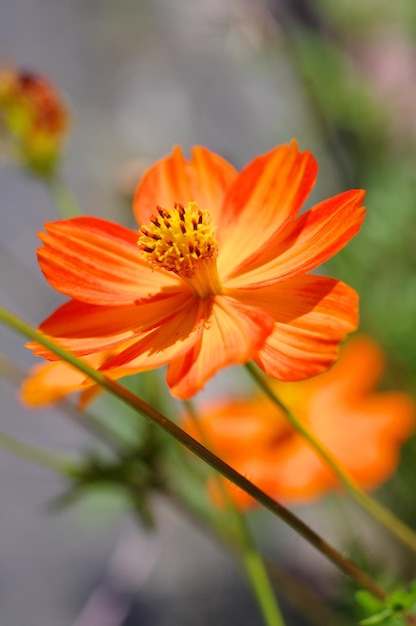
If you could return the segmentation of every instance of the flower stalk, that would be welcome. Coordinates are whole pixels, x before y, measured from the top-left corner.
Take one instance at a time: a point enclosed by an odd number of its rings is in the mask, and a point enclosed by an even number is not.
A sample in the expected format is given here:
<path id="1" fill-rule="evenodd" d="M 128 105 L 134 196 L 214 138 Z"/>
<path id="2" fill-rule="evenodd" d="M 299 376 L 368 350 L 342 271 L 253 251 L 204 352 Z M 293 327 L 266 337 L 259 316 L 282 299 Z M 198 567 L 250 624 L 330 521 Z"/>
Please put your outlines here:
<path id="1" fill-rule="evenodd" d="M 292 427 L 302 436 L 318 455 L 331 469 L 354 500 L 375 519 L 416 553 L 416 534 L 390 511 L 366 493 L 347 472 L 340 465 L 332 454 L 277 396 L 254 364 L 250 362 L 246 364 L 246 368 L 258 385 L 273 403 L 282 410 Z"/>
<path id="2" fill-rule="evenodd" d="M 63 475 L 72 476 L 76 473 L 76 469 L 75 465 L 70 463 L 51 453 L 37 447 L 22 442 L 4 433 L 0 432 L 0 446 L 17 456 L 31 463 L 42 466 Z"/>
<path id="3" fill-rule="evenodd" d="M 248 525 L 244 515 L 240 512 L 231 499 L 220 475 L 216 473 L 217 481 L 231 519 L 236 527 L 238 535 L 238 544 L 237 548 L 244 565 L 247 577 L 250 583 L 265 622 L 269 626 L 286 626 L 269 576 L 263 559 L 254 542 Z M 203 427 L 197 416 L 194 406 L 190 401 L 183 401 L 186 409 L 198 433 L 199 437 L 204 445 L 208 444 Z"/>
<path id="4" fill-rule="evenodd" d="M 82 214 L 81 210 L 77 201 L 70 191 L 58 176 L 54 175 L 45 181 L 48 189 L 51 195 L 57 211 L 61 218 L 64 219 L 73 218 Z"/>
<path id="5" fill-rule="evenodd" d="M 345 574 L 351 577 L 362 587 L 366 589 L 376 597 L 383 600 L 386 596 L 386 592 L 369 576 L 351 561 L 345 557 L 299 518 L 214 454 L 162 414 L 137 396 L 99 371 L 95 370 L 82 360 L 63 348 L 3 307 L 0 307 L 0 321 L 21 334 L 37 342 L 68 363 L 72 365 L 112 394 L 118 397 L 131 407 L 149 419 L 233 483 L 239 487 L 287 524 L 324 555 Z"/>

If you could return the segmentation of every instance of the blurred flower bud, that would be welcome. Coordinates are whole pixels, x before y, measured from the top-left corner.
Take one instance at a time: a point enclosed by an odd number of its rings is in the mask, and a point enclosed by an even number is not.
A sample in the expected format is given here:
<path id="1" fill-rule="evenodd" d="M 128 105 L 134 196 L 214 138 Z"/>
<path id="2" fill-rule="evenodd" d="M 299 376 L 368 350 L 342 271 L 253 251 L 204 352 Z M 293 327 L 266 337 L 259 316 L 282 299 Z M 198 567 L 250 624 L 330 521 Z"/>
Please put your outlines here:
<path id="1" fill-rule="evenodd" d="M 19 72 L 12 68 L 0 68 L 0 137 L 5 146 L 28 170 L 37 175 L 48 177 L 52 175 L 57 166 L 68 127 L 68 113 L 62 98 L 45 78 L 30 72 Z"/>

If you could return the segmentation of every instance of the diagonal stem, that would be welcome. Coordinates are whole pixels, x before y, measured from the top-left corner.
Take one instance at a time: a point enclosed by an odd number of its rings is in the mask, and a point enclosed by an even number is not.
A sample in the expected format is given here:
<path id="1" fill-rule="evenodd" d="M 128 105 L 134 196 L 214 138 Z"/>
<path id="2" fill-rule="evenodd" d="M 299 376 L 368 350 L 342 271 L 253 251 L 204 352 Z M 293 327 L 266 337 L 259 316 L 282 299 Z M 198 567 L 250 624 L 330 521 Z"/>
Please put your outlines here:
<path id="1" fill-rule="evenodd" d="M 344 556 L 293 513 L 275 500 L 209 450 L 154 408 L 132 393 L 127 389 L 99 371 L 95 370 L 83 360 L 77 357 L 26 323 L 3 307 L 0 307 L 0 321 L 24 336 L 36 341 L 51 351 L 61 359 L 69 363 L 112 394 L 121 399 L 128 405 L 149 419 L 232 482 L 243 490 L 278 517 L 289 525 L 343 572 L 354 579 L 358 584 L 366 589 L 376 597 L 384 600 L 386 593 L 374 580 L 351 561 Z"/>
<path id="2" fill-rule="evenodd" d="M 314 435 L 290 410 L 273 391 L 267 381 L 254 364 L 248 363 L 246 368 L 262 390 L 267 395 L 271 401 L 285 413 L 286 417 L 295 430 L 302 436 L 318 455 L 331 469 L 338 478 L 352 498 L 374 518 L 391 531 L 394 535 L 416 553 L 416 534 L 389 510 L 366 493 L 339 463 L 331 453 Z"/>
<path id="3" fill-rule="evenodd" d="M 47 451 L 29 444 L 27 444 L 4 433 L 0 432 L 0 446 L 17 456 L 31 463 L 42 466 L 46 468 L 67 476 L 73 476 L 76 472 L 76 466 Z"/>
<path id="4" fill-rule="evenodd" d="M 265 565 L 261 555 L 257 549 L 251 535 L 249 527 L 243 513 L 240 512 L 232 500 L 220 475 L 216 473 L 218 484 L 227 506 L 227 510 L 237 529 L 239 538 L 238 543 L 238 549 L 245 568 L 247 577 L 250 583 L 265 622 L 269 626 L 286 626 Z M 184 402 L 187 411 L 197 431 L 199 437 L 204 445 L 208 444 L 203 427 L 197 415 L 193 404 L 189 400 Z"/>

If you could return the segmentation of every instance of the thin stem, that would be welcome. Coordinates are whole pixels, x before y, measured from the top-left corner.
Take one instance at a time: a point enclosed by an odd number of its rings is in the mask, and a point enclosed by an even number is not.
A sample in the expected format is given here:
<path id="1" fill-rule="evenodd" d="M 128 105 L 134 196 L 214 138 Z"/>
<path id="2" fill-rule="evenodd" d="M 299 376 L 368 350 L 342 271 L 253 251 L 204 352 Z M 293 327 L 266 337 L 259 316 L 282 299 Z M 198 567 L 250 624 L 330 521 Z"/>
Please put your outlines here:
<path id="1" fill-rule="evenodd" d="M 261 554 L 257 550 L 244 515 L 239 511 L 229 494 L 220 475 L 216 473 L 219 487 L 227 506 L 227 509 L 238 531 L 239 539 L 238 550 L 246 571 L 247 576 L 263 616 L 265 623 L 269 626 L 286 626 Z M 198 418 L 193 405 L 190 401 L 184 401 L 187 410 L 198 433 L 199 437 L 204 445 L 208 444 L 201 421 Z"/>
<path id="2" fill-rule="evenodd" d="M 78 202 L 64 184 L 61 179 L 55 176 L 47 180 L 47 185 L 52 197 L 57 210 L 62 219 L 66 219 L 82 215 Z"/>
<path id="3" fill-rule="evenodd" d="M 247 528 L 246 538 L 242 547 L 243 553 L 242 555 L 247 575 L 260 607 L 265 623 L 271 626 L 286 626 L 278 604 L 266 569 L 263 560 L 255 547 L 252 543 L 250 535 Z"/>
<path id="4" fill-rule="evenodd" d="M 11 313 L 6 309 L 0 306 L 0 320 L 17 332 L 41 344 L 60 358 L 69 363 L 112 394 L 120 398 L 128 405 L 145 416 L 199 457 L 289 525 L 324 555 L 342 571 L 353 578 L 361 586 L 365 588 L 376 597 L 382 599 L 386 598 L 386 592 L 364 572 L 327 542 L 293 513 L 284 507 L 185 432 L 154 408 L 122 386 L 99 371 L 94 369 L 83 360 L 75 356 Z"/>
<path id="5" fill-rule="evenodd" d="M 10 436 L 0 432 L 0 446 L 6 449 L 15 455 L 25 460 L 35 464 L 40 465 L 46 468 L 67 476 L 72 476 L 75 472 L 76 469 L 74 465 L 67 461 L 65 461 L 55 455 L 37 447 L 22 442 Z"/>
<path id="6" fill-rule="evenodd" d="M 381 504 L 368 495 L 348 473 L 347 471 L 342 468 L 336 459 L 331 453 L 314 435 L 290 410 L 273 391 L 263 376 L 253 363 L 247 363 L 246 368 L 262 390 L 268 396 L 270 400 L 284 412 L 288 420 L 295 430 L 302 436 L 321 458 L 328 465 L 356 502 L 362 506 L 369 514 L 387 528 L 399 539 L 416 553 L 416 534 L 405 524 Z"/>

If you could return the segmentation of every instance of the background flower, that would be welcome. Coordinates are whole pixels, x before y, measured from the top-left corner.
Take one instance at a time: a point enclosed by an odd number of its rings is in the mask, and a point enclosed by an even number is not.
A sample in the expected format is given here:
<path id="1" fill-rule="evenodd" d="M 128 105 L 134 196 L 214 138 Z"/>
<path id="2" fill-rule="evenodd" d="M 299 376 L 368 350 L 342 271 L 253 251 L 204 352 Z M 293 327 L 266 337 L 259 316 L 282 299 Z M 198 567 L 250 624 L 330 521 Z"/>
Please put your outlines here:
<path id="1" fill-rule="evenodd" d="M 20 389 L 20 397 L 26 405 L 33 408 L 55 403 L 74 393 L 79 392 L 78 408 L 82 410 L 102 392 L 102 388 L 88 378 L 81 372 L 65 362 L 61 361 L 50 362 L 46 361 L 38 364 L 33 367 L 23 382 Z M 116 354 L 117 350 L 107 350 L 95 353 L 84 358 L 89 365 L 98 369 Z M 121 367 L 111 369 L 106 373 L 110 378 L 117 379 L 134 374 L 138 372 L 132 368 Z"/>
<path id="2" fill-rule="evenodd" d="M 313 378 L 297 383 L 274 382 L 274 390 L 294 414 L 303 421 L 339 462 L 363 488 L 373 489 L 387 479 L 397 467 L 401 443 L 414 431 L 416 407 L 409 395 L 398 391 L 378 391 L 374 389 L 385 367 L 384 355 L 375 342 L 364 336 L 356 336 L 345 345 L 339 359 L 329 371 Z M 200 407 L 200 426 L 203 438 L 210 442 L 213 450 L 271 495 L 278 499 L 298 503 L 309 501 L 338 486 L 337 481 L 332 472 L 285 419 L 284 414 L 263 395 L 258 394 L 254 397 L 206 404 Z M 231 487 L 230 492 L 234 500 L 243 507 L 253 504 L 246 493 Z M 187 420 L 183 426 L 196 437 L 201 436 L 196 425 Z"/>
<path id="3" fill-rule="evenodd" d="M 56 169 L 68 128 L 68 112 L 62 97 L 50 81 L 39 75 L 32 72 L 16 70 L 10 67 L 0 68 L 0 136 L 6 145 L 10 139 L 17 156 L 30 171 L 41 175 L 50 176 Z"/>

